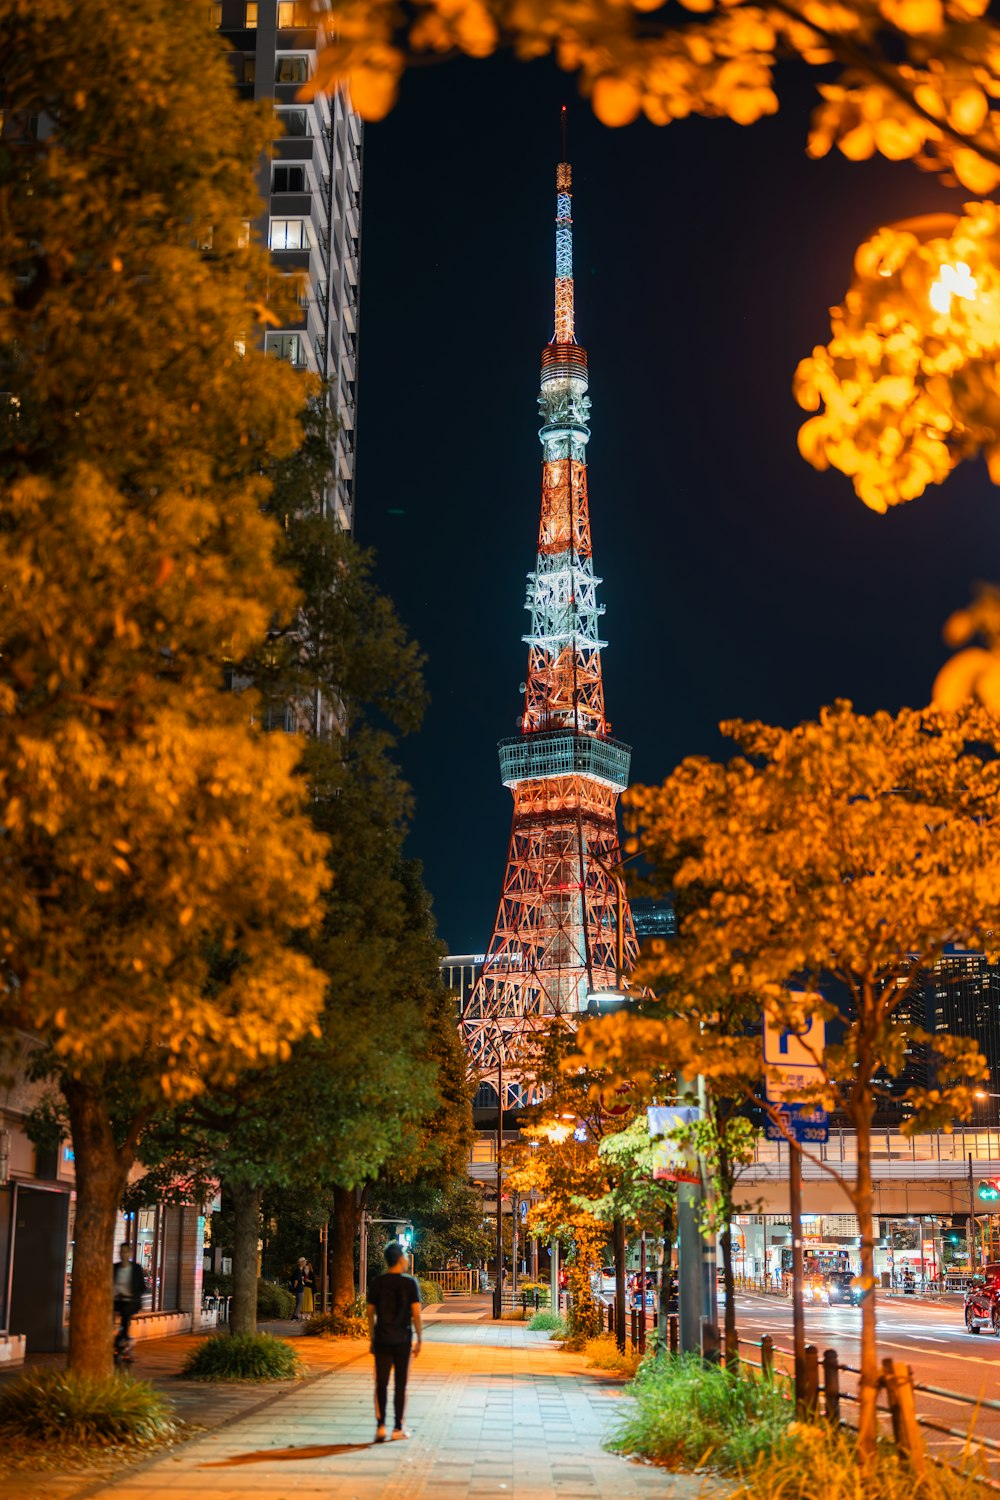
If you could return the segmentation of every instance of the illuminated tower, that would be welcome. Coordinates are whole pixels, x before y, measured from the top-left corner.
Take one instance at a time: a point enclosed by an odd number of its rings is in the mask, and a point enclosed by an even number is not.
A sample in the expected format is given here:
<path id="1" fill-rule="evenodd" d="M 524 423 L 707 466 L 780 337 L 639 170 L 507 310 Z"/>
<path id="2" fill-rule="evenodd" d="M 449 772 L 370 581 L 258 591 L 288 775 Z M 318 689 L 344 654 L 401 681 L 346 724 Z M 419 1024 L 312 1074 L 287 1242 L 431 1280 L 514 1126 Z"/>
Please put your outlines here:
<path id="1" fill-rule="evenodd" d="M 586 468 L 589 410 L 587 353 L 575 342 L 570 165 L 564 161 L 557 168 L 555 333 L 542 353 L 539 435 L 543 451 L 542 491 L 536 567 L 528 576 L 526 607 L 530 613 L 527 674 L 519 736 L 499 742 L 501 776 L 514 798 L 512 833 L 501 897 L 482 973 L 465 1010 L 462 1027 L 474 1065 L 487 1070 L 503 1064 L 508 1104 L 531 1092 L 530 1081 L 518 1079 L 524 1033 L 549 1028 L 557 1016 L 572 1028 L 600 992 L 613 992 L 636 963 L 637 947 L 621 880 L 616 812 L 618 797 L 628 784 L 631 748 L 610 737 L 604 702 L 597 584 L 593 568 Z"/>

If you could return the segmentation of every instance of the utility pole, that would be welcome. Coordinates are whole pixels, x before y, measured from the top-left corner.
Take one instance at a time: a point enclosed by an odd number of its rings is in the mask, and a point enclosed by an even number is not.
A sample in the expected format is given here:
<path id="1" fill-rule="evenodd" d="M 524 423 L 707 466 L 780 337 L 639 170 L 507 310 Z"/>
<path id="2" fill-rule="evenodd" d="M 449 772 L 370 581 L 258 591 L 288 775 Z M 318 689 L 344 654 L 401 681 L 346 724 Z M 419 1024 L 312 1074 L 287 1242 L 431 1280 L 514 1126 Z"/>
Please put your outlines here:
<path id="1" fill-rule="evenodd" d="M 801 1151 L 799 1145 L 789 1141 L 789 1172 L 792 1248 L 792 1305 L 794 1372 L 797 1417 L 804 1419 L 807 1415 L 805 1396 L 805 1338 L 803 1292 L 804 1268 L 803 1260 Z"/>
<path id="2" fill-rule="evenodd" d="M 968 1162 L 969 1212 L 968 1216 L 967 1245 L 969 1257 L 970 1274 L 975 1274 L 976 1248 L 975 1244 L 976 1232 L 975 1200 L 974 1195 L 972 1156 L 969 1152 Z"/>

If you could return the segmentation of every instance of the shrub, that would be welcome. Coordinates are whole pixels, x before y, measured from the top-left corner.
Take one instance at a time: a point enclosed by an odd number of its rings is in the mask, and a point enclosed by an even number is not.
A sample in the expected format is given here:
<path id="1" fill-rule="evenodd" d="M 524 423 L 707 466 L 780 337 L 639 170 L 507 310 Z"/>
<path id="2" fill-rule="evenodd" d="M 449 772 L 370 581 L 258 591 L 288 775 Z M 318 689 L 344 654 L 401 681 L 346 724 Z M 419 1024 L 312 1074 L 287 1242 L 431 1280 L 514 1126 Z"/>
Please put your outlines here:
<path id="1" fill-rule="evenodd" d="M 233 1293 L 233 1279 L 231 1275 L 224 1275 L 206 1271 L 203 1276 L 203 1292 L 207 1295 L 225 1296 Z"/>
<path id="2" fill-rule="evenodd" d="M 633 1345 L 627 1344 L 625 1353 L 620 1352 L 613 1334 L 607 1334 L 594 1338 L 588 1339 L 583 1347 L 583 1352 L 591 1364 L 601 1369 L 623 1373 L 634 1377 L 638 1370 L 640 1362 L 639 1350 Z"/>
<path id="3" fill-rule="evenodd" d="M 298 1378 L 302 1372 L 301 1360 L 290 1343 L 267 1334 L 217 1335 L 200 1343 L 189 1356 L 182 1373 L 189 1378 L 207 1380 L 258 1381 L 282 1380 Z"/>
<path id="4" fill-rule="evenodd" d="M 554 1337 L 562 1336 L 565 1332 L 565 1325 L 563 1319 L 551 1311 L 539 1311 L 534 1314 L 528 1325 L 529 1331 L 551 1331 Z"/>
<path id="5" fill-rule="evenodd" d="M 368 1337 L 367 1319 L 352 1310 L 313 1314 L 303 1325 L 302 1334 L 309 1336 L 364 1338 Z"/>
<path id="6" fill-rule="evenodd" d="M 865 1471 L 859 1466 L 855 1435 L 850 1431 L 834 1430 L 820 1424 L 791 1423 L 774 1449 L 759 1452 L 752 1464 L 741 1472 L 739 1485 L 731 1500 L 827 1500 L 982 1500 L 983 1484 L 974 1479 L 974 1469 L 962 1476 L 930 1464 L 924 1479 L 918 1481 L 911 1466 L 889 1442 L 880 1443 L 873 1463 Z"/>
<path id="7" fill-rule="evenodd" d="M 144 1445 L 169 1439 L 176 1431 L 169 1404 L 149 1383 L 117 1375 L 98 1381 L 67 1370 L 38 1369 L 26 1373 L 0 1389 L 0 1432 L 5 1440 L 23 1439 L 44 1447 L 108 1447 L 114 1445 Z"/>
<path id="8" fill-rule="evenodd" d="M 418 1278 L 422 1302 L 425 1306 L 429 1304 L 442 1303 L 445 1299 L 443 1290 L 437 1282 Z"/>
<path id="9" fill-rule="evenodd" d="M 257 1318 L 262 1321 L 271 1320 L 282 1320 L 291 1318 L 294 1311 L 295 1299 L 291 1292 L 278 1284 L 259 1279 L 257 1283 Z"/>
<path id="10" fill-rule="evenodd" d="M 638 1455 L 674 1469 L 694 1469 L 708 1464 L 726 1471 L 749 1469 L 761 1454 L 771 1454 L 785 1439 L 792 1412 L 786 1380 L 731 1372 L 720 1366 L 705 1365 L 697 1354 L 677 1357 L 647 1359 L 640 1367 L 620 1411 L 608 1445 L 618 1451 Z M 814 1489 L 811 1493 L 831 1500 L 822 1490 Z M 792 1500 L 793 1491 L 782 1500 Z"/>

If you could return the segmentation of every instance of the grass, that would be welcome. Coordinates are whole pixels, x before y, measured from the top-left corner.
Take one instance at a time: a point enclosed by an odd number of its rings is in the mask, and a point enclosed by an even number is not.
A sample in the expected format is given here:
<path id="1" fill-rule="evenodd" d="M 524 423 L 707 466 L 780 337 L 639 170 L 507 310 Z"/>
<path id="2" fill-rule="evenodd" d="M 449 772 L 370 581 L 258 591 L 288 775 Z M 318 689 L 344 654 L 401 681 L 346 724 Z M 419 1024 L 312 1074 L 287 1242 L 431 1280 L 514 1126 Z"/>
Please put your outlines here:
<path id="1" fill-rule="evenodd" d="M 118 1375 L 96 1380 L 66 1370 L 41 1369 L 28 1372 L 0 1389 L 0 1444 L 6 1457 L 9 1449 L 23 1451 L 34 1446 L 47 1451 L 71 1452 L 75 1449 L 106 1450 L 125 1447 L 144 1447 L 172 1440 L 177 1434 L 169 1403 L 149 1383 Z"/>
<path id="2" fill-rule="evenodd" d="M 587 1339 L 583 1345 L 582 1352 L 591 1364 L 600 1369 L 624 1374 L 635 1378 L 640 1364 L 640 1355 L 637 1347 L 627 1342 L 625 1353 L 619 1351 L 615 1338 L 610 1334 L 605 1334 L 598 1337 Z"/>
<path id="3" fill-rule="evenodd" d="M 864 1470 L 859 1464 L 854 1433 L 817 1424 L 790 1423 L 778 1444 L 771 1451 L 758 1453 L 756 1460 L 739 1474 L 739 1487 L 732 1492 L 731 1500 L 855 1500 L 982 1500 L 987 1491 L 973 1478 L 974 1468 L 964 1476 L 929 1463 L 924 1480 L 918 1479 L 910 1465 L 888 1442 L 880 1443 L 873 1465 Z"/>
<path id="4" fill-rule="evenodd" d="M 344 1337 L 360 1339 L 368 1337 L 367 1318 L 348 1311 L 313 1314 L 304 1324 L 302 1330 L 304 1336 Z"/>
<path id="5" fill-rule="evenodd" d="M 271 1335 L 258 1333 L 245 1335 L 218 1335 L 202 1342 L 192 1351 L 182 1371 L 183 1376 L 199 1380 L 260 1382 L 298 1378 L 302 1373 L 302 1363 L 292 1345 Z"/>
<path id="6" fill-rule="evenodd" d="M 719 1366 L 705 1365 L 697 1355 L 667 1358 L 650 1357 L 639 1368 L 608 1445 L 619 1452 L 641 1456 L 672 1469 L 696 1469 L 708 1466 L 729 1472 L 744 1471 L 754 1466 L 761 1454 L 771 1454 L 786 1436 L 791 1414 L 784 1378 L 767 1379 L 732 1373 Z M 824 1500 L 830 1500 L 821 1490 L 813 1490 L 811 1500 L 822 1494 Z"/>
<path id="7" fill-rule="evenodd" d="M 533 1331 L 550 1331 L 554 1337 L 562 1337 L 566 1332 L 564 1320 L 556 1314 L 550 1311 L 542 1310 L 535 1313 L 528 1324 L 528 1330 Z"/>

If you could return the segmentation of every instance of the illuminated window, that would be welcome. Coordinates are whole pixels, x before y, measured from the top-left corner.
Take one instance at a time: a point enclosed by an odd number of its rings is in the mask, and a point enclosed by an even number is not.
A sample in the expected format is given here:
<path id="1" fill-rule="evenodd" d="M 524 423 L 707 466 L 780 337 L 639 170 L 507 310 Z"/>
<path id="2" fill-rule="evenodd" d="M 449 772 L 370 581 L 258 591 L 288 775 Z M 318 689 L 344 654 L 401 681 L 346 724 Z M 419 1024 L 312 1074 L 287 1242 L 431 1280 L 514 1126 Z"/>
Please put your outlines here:
<path id="1" fill-rule="evenodd" d="M 251 55 L 246 55 L 242 58 L 241 81 L 245 84 L 255 82 L 256 74 L 256 57 Z"/>
<path id="2" fill-rule="evenodd" d="M 311 26 L 313 22 L 310 6 L 298 0 L 279 0 L 277 25 L 279 29 L 285 29 Z"/>
<path id="3" fill-rule="evenodd" d="M 278 57 L 276 64 L 276 82 L 284 84 L 300 84 L 308 80 L 308 59 L 302 55 L 292 57 Z"/>
<path id="4" fill-rule="evenodd" d="M 244 332 L 234 340 L 234 347 L 236 352 L 241 358 L 245 357 L 246 351 L 246 336 Z"/>
<path id="5" fill-rule="evenodd" d="M 258 3 L 247 3 L 245 6 L 245 29 L 256 29 L 258 25 Z"/>
<path id="6" fill-rule="evenodd" d="M 284 360 L 296 366 L 301 366 L 305 364 L 305 353 L 304 342 L 300 334 L 267 334 L 265 346 L 267 355 Z"/>
<path id="7" fill-rule="evenodd" d="M 215 28 L 221 27 L 222 23 L 222 7 L 221 0 L 217 3 L 210 4 L 210 24 Z"/>
<path id="8" fill-rule="evenodd" d="M 251 235 L 251 225 L 250 221 L 241 221 L 238 226 L 237 231 L 237 249 L 245 249 L 249 247 Z"/>
<path id="9" fill-rule="evenodd" d="M 299 250 L 310 248 L 305 220 L 296 219 L 275 219 L 271 221 L 269 242 L 271 250 Z"/>
<path id="10" fill-rule="evenodd" d="M 275 165 L 274 169 L 272 189 L 273 193 L 285 193 L 294 192 L 301 193 L 305 191 L 305 169 L 301 166 Z"/>
<path id="11" fill-rule="evenodd" d="M 214 238 L 214 230 L 212 226 L 208 226 L 203 230 L 199 240 L 199 249 L 206 252 L 213 250 Z"/>
<path id="12" fill-rule="evenodd" d="M 304 137 L 308 135 L 308 118 L 306 110 L 278 110 L 277 117 L 279 122 L 288 136 L 299 137 Z"/>

